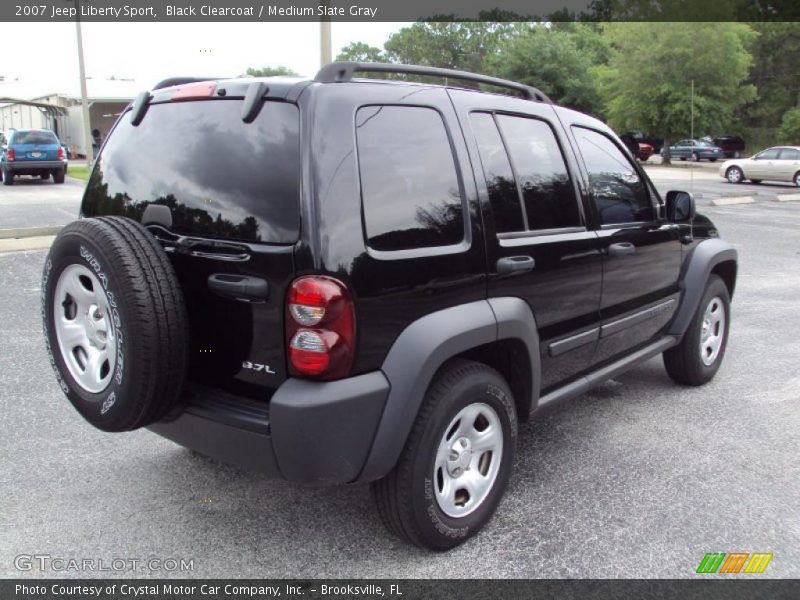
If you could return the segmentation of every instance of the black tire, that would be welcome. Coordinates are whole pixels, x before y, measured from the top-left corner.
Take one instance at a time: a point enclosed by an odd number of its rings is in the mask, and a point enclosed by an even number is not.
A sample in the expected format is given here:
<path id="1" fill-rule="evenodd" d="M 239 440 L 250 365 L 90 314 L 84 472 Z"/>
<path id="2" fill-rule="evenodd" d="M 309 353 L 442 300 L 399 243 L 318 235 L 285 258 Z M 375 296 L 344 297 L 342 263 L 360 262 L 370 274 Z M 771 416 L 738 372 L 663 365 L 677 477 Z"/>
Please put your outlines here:
<path id="1" fill-rule="evenodd" d="M 686 157 L 680 157 L 678 158 L 682 161 L 686 161 Z"/>
<path id="2" fill-rule="evenodd" d="M 800 171 L 794 174 L 793 181 L 796 187 L 800 187 Z"/>
<path id="3" fill-rule="evenodd" d="M 40 177 L 42 180 L 46 180 L 50 178 L 50 172 L 47 171 L 45 172 L 40 173 Z"/>
<path id="4" fill-rule="evenodd" d="M 730 183 L 741 184 L 744 179 L 744 174 L 741 168 L 737 166 L 732 166 L 727 169 L 726 174 L 726 178 Z"/>
<path id="5" fill-rule="evenodd" d="M 55 183 L 58 184 L 63 184 L 65 180 L 65 171 L 62 169 L 58 170 L 53 171 L 53 178 Z"/>
<path id="6" fill-rule="evenodd" d="M 3 185 L 9 186 L 13 184 L 13 180 L 14 176 L 13 172 L 6 169 L 3 169 L 1 173 L 2 175 L 2 181 Z"/>
<path id="7" fill-rule="evenodd" d="M 448 550 L 464 542 L 475 534 L 488 522 L 500 502 L 512 470 L 517 432 L 517 416 L 512 394 L 506 382 L 498 372 L 484 364 L 462 360 L 454 360 L 443 367 L 429 388 L 406 444 L 396 466 L 388 475 L 371 486 L 381 519 L 388 529 L 402 539 L 421 547 L 439 551 Z M 440 443 L 450 443 L 444 435 L 456 435 L 449 426 L 462 409 L 475 404 L 485 404 L 491 407 L 501 426 L 503 443 L 500 461 L 496 476 L 485 497 L 470 514 L 460 517 L 449 516 L 442 510 L 435 496 L 438 483 L 435 466 L 436 456 Z"/>
<path id="8" fill-rule="evenodd" d="M 61 389 L 82 416 L 94 426 L 105 431 L 123 431 L 135 429 L 157 421 L 174 407 L 183 382 L 188 352 L 188 330 L 185 303 L 172 266 L 163 249 L 148 231 L 134 220 L 118 217 L 84 219 L 73 222 L 61 230 L 50 249 L 45 265 L 42 284 L 42 315 L 47 349 Z M 108 338 L 113 340 L 113 349 L 107 352 L 109 357 L 94 374 L 106 374 L 97 378 L 97 385 L 105 387 L 96 391 L 78 381 L 70 370 L 80 363 L 79 354 L 87 357 L 89 348 L 60 346 L 55 324 L 56 293 L 60 278 L 67 268 L 78 275 L 64 275 L 64 282 L 80 281 L 83 288 L 80 293 L 94 295 L 93 277 L 100 289 L 94 314 L 108 313 Z M 58 299 L 59 311 L 65 311 L 65 321 L 82 316 L 72 328 L 80 325 L 88 331 L 89 311 L 84 318 L 80 303 L 70 304 L 69 287 L 66 296 Z M 85 359 L 84 373 L 89 371 L 89 360 Z M 65 357 L 69 357 L 71 367 L 66 366 Z"/>
<path id="9" fill-rule="evenodd" d="M 685 385 L 697 386 L 705 384 L 714 377 L 723 360 L 727 344 L 730 322 L 730 297 L 728 289 L 723 280 L 718 275 L 711 275 L 696 313 L 689 326 L 680 344 L 664 352 L 663 357 L 665 367 L 668 374 L 675 382 Z M 720 328 L 722 335 L 721 345 L 711 364 L 705 364 L 702 357 L 701 347 L 701 337 L 703 333 L 703 324 L 706 310 L 711 302 L 718 298 L 724 310 L 724 324 Z"/>
<path id="10" fill-rule="evenodd" d="M 709 161 L 712 162 L 712 163 L 717 162 L 718 159 L 716 158 L 710 158 Z"/>

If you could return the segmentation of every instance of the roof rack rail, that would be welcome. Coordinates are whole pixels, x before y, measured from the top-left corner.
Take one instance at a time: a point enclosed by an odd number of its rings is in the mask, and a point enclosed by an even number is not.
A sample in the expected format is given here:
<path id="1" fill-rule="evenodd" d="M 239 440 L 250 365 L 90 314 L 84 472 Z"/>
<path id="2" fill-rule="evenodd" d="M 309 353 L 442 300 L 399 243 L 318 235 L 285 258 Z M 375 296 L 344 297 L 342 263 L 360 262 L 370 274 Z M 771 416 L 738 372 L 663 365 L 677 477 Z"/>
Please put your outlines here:
<path id="1" fill-rule="evenodd" d="M 355 72 L 372 72 L 410 74 L 448 78 L 485 84 L 513 90 L 521 94 L 523 98 L 534 101 L 552 103 L 550 99 L 542 92 L 536 88 L 508 80 L 458 70 L 416 65 L 355 62 L 333 62 L 321 68 L 315 77 L 315 81 L 321 83 L 334 83 L 352 81 Z"/>
<path id="2" fill-rule="evenodd" d="M 162 80 L 153 87 L 153 91 L 178 85 L 183 85 L 191 83 L 195 83 L 209 81 L 217 81 L 224 78 L 216 77 L 173 77 Z"/>

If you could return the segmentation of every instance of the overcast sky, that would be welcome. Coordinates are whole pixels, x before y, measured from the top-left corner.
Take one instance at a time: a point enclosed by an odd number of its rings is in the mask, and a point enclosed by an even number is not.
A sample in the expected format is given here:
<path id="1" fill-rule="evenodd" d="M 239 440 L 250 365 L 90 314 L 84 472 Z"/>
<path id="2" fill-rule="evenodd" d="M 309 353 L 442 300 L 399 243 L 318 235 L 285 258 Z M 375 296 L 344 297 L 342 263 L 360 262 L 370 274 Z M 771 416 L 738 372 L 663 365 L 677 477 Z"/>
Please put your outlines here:
<path id="1" fill-rule="evenodd" d="M 83 34 L 87 76 L 102 79 L 110 77 L 131 78 L 149 86 L 169 76 L 189 75 L 232 76 L 243 74 L 248 67 L 284 65 L 303 75 L 313 75 L 319 67 L 319 23 L 83 23 Z M 75 23 L 18 23 L 4 25 L 3 40 L 4 51 L 0 64 L 0 75 L 4 75 L 7 82 L 16 78 L 25 83 L 55 85 L 78 77 Z M 363 41 L 380 48 L 391 33 L 408 24 L 398 23 L 336 23 L 332 24 L 333 54 L 352 41 Z"/>

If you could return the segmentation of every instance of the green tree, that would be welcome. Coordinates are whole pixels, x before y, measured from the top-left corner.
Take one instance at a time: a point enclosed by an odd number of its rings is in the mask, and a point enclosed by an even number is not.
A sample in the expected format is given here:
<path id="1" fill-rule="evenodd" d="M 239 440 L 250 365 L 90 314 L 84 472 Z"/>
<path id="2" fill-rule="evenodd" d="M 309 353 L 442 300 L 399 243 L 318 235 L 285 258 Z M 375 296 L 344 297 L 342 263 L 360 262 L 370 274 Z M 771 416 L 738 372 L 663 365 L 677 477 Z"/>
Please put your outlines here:
<path id="1" fill-rule="evenodd" d="M 450 21 L 448 22 L 418 22 L 393 34 L 385 44 L 386 56 L 392 62 L 423 65 L 464 70 L 479 73 L 486 73 L 486 58 L 496 52 L 501 39 L 520 26 L 513 23 Z"/>
<path id="2" fill-rule="evenodd" d="M 248 68 L 246 72 L 246 76 L 257 77 L 284 76 L 297 76 L 298 73 L 284 66 L 273 67 Z"/>
<path id="3" fill-rule="evenodd" d="M 342 48 L 340 52 L 336 57 L 336 61 L 372 62 L 387 62 L 387 58 L 381 49 L 362 42 L 351 42 L 350 44 Z"/>
<path id="4" fill-rule="evenodd" d="M 800 106 L 787 110 L 783 116 L 778 133 L 779 142 L 784 144 L 793 145 L 800 145 Z"/>
<path id="5" fill-rule="evenodd" d="M 748 49 L 757 34 L 748 24 L 727 22 L 689 22 L 677 23 L 630 22 L 607 24 L 605 33 L 612 47 L 609 64 L 594 69 L 606 115 L 611 125 L 618 129 L 641 129 L 665 138 L 664 164 L 669 164 L 669 142 L 677 137 L 689 137 L 692 115 L 691 86 L 694 81 L 694 131 L 698 136 L 708 132 L 721 131 L 730 126 L 736 109 L 755 98 L 755 86 L 745 83 L 752 63 L 752 56 Z"/>
<path id="6" fill-rule="evenodd" d="M 606 62 L 610 52 L 598 30 L 590 25 L 570 23 L 554 25 L 550 27 L 542 25 L 529 26 L 505 38 L 499 43 L 498 52 L 488 59 L 488 70 L 498 76 L 528 84 L 538 88 L 556 102 L 587 112 L 597 112 L 601 107 L 591 71 L 592 66 Z"/>

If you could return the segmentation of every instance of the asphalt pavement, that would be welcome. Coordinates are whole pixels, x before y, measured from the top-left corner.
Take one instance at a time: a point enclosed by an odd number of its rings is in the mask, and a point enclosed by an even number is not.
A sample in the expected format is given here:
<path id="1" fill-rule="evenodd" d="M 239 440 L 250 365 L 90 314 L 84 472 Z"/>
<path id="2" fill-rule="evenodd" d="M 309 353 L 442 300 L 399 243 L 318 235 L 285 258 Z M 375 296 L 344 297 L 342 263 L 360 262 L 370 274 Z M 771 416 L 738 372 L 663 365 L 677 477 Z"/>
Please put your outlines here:
<path id="1" fill-rule="evenodd" d="M 740 251 L 739 281 L 733 302 L 731 334 L 726 358 L 715 380 L 702 388 L 679 388 L 666 377 L 660 359 L 654 359 L 522 427 L 512 482 L 495 518 L 476 538 L 448 554 L 433 554 L 407 546 L 383 531 L 366 486 L 311 488 L 275 481 L 209 460 L 143 430 L 122 434 L 103 434 L 85 423 L 61 394 L 44 353 L 39 302 L 43 250 L 0 253 L 0 523 L 0 576 L 92 576 L 91 572 L 18 571 L 14 565 L 17 555 L 46 554 L 56 558 L 192 559 L 192 572 L 149 571 L 145 566 L 101 573 L 105 576 L 290 577 L 434 577 L 503 578 L 526 577 L 691 577 L 706 552 L 773 552 L 765 577 L 800 577 L 800 355 L 798 295 L 800 288 L 800 202 L 779 203 L 766 197 L 748 205 L 712 207 L 706 194 L 727 182 L 695 182 L 699 208 Z M 652 176 L 660 190 L 685 189 L 692 182 L 672 171 Z M 1 190 L 0 205 L 10 196 Z"/>

